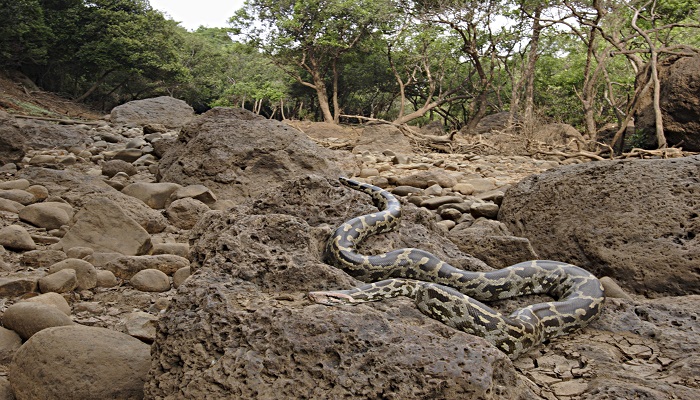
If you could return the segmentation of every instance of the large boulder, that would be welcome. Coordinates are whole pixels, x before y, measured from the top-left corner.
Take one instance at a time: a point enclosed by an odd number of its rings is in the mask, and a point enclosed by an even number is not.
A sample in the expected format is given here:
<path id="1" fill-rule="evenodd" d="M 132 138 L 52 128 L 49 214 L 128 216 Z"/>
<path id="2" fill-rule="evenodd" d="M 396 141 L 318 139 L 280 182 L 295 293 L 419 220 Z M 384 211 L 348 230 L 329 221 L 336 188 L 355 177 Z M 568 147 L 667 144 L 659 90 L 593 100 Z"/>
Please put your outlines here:
<path id="1" fill-rule="evenodd" d="M 638 293 L 675 295 L 700 293 L 700 276 L 696 273 L 700 259 L 700 217 L 697 212 L 700 201 L 700 156 L 675 159 L 608 161 L 563 167 L 524 179 L 506 192 L 498 217 L 514 235 L 528 238 L 537 254 L 543 258 L 569 262 L 587 269 L 599 276 L 611 276 Z"/>
<path id="2" fill-rule="evenodd" d="M 49 328 L 37 333 L 20 348 L 13 360 L 9 370 L 9 379 L 17 399 L 142 399 L 144 382 L 150 365 L 150 346 L 126 334 L 103 328 L 75 325 L 62 327 Z"/>
<path id="3" fill-rule="evenodd" d="M 129 255 L 141 255 L 146 253 L 152 246 L 150 235 L 135 221 L 126 214 L 118 204 L 106 198 L 95 198 L 84 206 L 75 216 L 75 221 L 58 244 L 65 251 L 75 247 L 88 247 L 100 252 L 114 252 Z"/>
<path id="4" fill-rule="evenodd" d="M 16 163 L 21 161 L 25 154 L 25 139 L 16 120 L 4 111 L 0 110 L 0 166 L 9 163 Z"/>
<path id="5" fill-rule="evenodd" d="M 269 120 L 243 109 L 216 108 L 209 111 L 184 128 L 180 136 L 180 142 L 166 153 L 160 163 L 159 176 L 161 181 L 178 183 L 184 186 L 191 184 L 203 184 L 216 193 L 219 198 L 237 201 L 256 196 L 271 188 L 278 187 L 283 183 L 311 173 L 323 174 L 334 178 L 344 173 L 332 162 L 340 157 L 334 152 L 318 146 L 302 133 L 283 123 Z"/>
<path id="6" fill-rule="evenodd" d="M 661 84 L 660 100 L 665 136 L 669 146 L 679 146 L 688 151 L 700 151 L 700 54 L 692 57 L 670 57 L 659 64 L 659 77 Z M 635 125 L 637 130 L 643 134 L 646 145 L 652 147 L 656 145 L 655 120 L 652 91 L 648 90 L 641 99 L 639 110 L 635 115 Z M 649 77 L 639 76 L 636 86 L 644 86 Z"/>
<path id="7" fill-rule="evenodd" d="M 195 116 L 193 108 L 184 101 L 167 96 L 132 101 L 116 107 L 112 109 L 110 117 L 111 122 L 119 124 L 146 125 L 161 124 L 169 128 L 179 128 L 191 121 Z"/>
<path id="8" fill-rule="evenodd" d="M 18 125 L 22 132 L 25 146 L 32 149 L 56 149 L 54 148 L 68 149 L 72 147 L 83 147 L 93 142 L 92 141 L 88 125 L 63 125 L 45 121 L 29 119 L 18 120 Z"/>
<path id="9" fill-rule="evenodd" d="M 322 263 L 322 252 L 331 227 L 373 208 L 368 196 L 329 183 L 326 179 L 313 176 L 286 184 L 277 190 L 267 192 L 257 201 L 222 212 L 208 213 L 192 231 L 193 274 L 180 287 L 167 312 L 161 316 L 153 353 L 153 363 L 145 390 L 149 398 L 187 397 L 206 398 L 380 398 L 391 392 L 396 398 L 535 398 L 518 376 L 507 356 L 480 338 L 450 328 L 421 314 L 409 299 L 397 299 L 352 307 L 327 307 L 312 303 L 304 297 L 307 291 L 350 287 L 359 283 L 338 269 Z M 367 240 L 368 251 L 397 247 L 418 246 L 432 251 L 466 269 L 483 270 L 489 267 L 462 253 L 444 237 L 427 212 L 407 205 L 400 231 Z"/>

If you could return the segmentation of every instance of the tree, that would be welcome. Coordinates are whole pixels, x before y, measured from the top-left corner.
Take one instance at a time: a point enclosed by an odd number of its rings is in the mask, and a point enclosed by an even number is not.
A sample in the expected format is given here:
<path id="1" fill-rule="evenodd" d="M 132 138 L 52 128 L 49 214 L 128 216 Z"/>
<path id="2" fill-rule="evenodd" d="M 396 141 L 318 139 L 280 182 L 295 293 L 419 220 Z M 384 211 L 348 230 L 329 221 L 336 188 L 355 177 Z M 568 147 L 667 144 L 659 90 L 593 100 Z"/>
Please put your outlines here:
<path id="1" fill-rule="evenodd" d="M 44 21 L 44 12 L 38 0 L 0 0 L 0 67 L 11 68 L 16 68 L 27 62 L 35 63 L 44 62 L 47 52 L 47 45 L 51 33 Z"/>
<path id="2" fill-rule="evenodd" d="M 255 43 L 279 66 L 301 84 L 314 90 L 325 121 L 338 123 L 341 112 L 339 101 L 339 85 L 343 56 L 357 48 L 361 42 L 370 36 L 379 33 L 390 22 L 393 6 L 390 0 L 312 0 L 308 1 L 284 0 L 247 0 L 245 6 L 229 21 L 233 26 Z"/>

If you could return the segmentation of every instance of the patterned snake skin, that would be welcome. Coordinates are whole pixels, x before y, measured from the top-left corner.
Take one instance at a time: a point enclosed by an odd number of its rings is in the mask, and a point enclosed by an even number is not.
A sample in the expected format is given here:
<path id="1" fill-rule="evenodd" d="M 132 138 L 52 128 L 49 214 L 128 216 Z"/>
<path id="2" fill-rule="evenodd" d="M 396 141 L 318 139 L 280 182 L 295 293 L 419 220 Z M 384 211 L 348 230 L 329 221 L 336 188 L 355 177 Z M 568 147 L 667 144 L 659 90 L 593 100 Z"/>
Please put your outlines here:
<path id="1" fill-rule="evenodd" d="M 528 261 L 490 272 L 472 272 L 458 269 L 442 261 L 432 254 L 419 249 L 406 248 L 371 256 L 359 254 L 355 247 L 367 236 L 392 230 L 397 226 L 401 215 L 401 204 L 391 193 L 378 187 L 341 177 L 340 182 L 351 188 L 370 194 L 380 212 L 356 217 L 342 224 L 329 239 L 325 260 L 360 280 L 373 283 L 348 290 L 309 292 L 308 297 L 315 302 L 328 305 L 351 304 L 380 300 L 403 295 L 413 299 L 421 312 L 452 327 L 483 338 L 514 359 L 524 352 L 550 338 L 570 333 L 585 326 L 599 315 L 604 297 L 602 286 L 597 278 L 590 273 L 576 266 L 560 262 L 545 260 Z M 548 294 L 557 301 L 536 304 L 520 309 L 506 316 L 480 302 L 498 300 L 528 294 Z"/>

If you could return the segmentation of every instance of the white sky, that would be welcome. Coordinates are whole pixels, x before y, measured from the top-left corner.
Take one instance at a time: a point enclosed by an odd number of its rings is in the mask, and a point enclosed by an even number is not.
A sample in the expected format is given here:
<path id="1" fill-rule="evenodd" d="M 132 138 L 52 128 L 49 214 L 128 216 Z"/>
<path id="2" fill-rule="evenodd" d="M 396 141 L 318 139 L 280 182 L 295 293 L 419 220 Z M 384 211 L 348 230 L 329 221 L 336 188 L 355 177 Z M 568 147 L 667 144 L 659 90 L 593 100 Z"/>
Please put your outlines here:
<path id="1" fill-rule="evenodd" d="M 244 0 L 150 0 L 150 3 L 153 8 L 162 12 L 174 20 L 180 22 L 180 25 L 189 30 L 195 30 L 201 25 L 208 27 L 228 27 L 227 20 L 235 14 L 235 12 L 243 6 Z"/>

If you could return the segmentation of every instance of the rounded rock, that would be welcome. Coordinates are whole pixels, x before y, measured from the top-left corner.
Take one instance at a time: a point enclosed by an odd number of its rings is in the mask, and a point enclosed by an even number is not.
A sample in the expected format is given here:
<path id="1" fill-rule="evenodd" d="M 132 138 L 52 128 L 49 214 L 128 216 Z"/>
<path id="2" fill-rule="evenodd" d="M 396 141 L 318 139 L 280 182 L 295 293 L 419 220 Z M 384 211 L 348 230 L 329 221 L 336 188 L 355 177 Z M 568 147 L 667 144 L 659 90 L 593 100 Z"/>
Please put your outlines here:
<path id="1" fill-rule="evenodd" d="M 72 269 L 76 271 L 77 277 L 77 284 L 76 289 L 79 290 L 93 289 L 97 284 L 97 275 L 95 267 L 90 263 L 81 259 L 69 258 L 54 264 L 49 267 L 49 273 L 52 274 L 65 269 Z"/>
<path id="2" fill-rule="evenodd" d="M 138 290 L 146 292 L 164 292 L 170 290 L 170 279 L 164 272 L 154 269 L 145 269 L 135 274 L 130 280 L 131 285 Z"/>
<path id="3" fill-rule="evenodd" d="M 22 301 L 27 302 L 49 305 L 55 307 L 64 313 L 69 316 L 71 315 L 71 307 L 63 296 L 57 293 L 53 292 L 48 292 Z"/>
<path id="4" fill-rule="evenodd" d="M 72 320 L 63 312 L 54 306 L 45 304 L 28 302 L 19 302 L 7 308 L 2 318 L 3 326 L 16 332 L 25 341 L 41 330 L 53 327 L 73 325 Z"/>
<path id="5" fill-rule="evenodd" d="M 23 221 L 27 222 L 35 226 L 49 230 L 53 229 L 57 229 L 64 225 L 67 225 L 70 221 L 70 215 L 61 207 L 56 206 L 55 203 L 36 203 L 24 207 L 19 213 L 19 218 Z"/>
<path id="6" fill-rule="evenodd" d="M 177 270 L 173 275 L 173 286 L 174 288 L 178 288 L 191 274 L 191 268 L 189 267 L 184 267 L 182 268 Z"/>
<path id="7" fill-rule="evenodd" d="M 60 293 L 70 292 L 76 288 L 78 280 L 76 271 L 72 269 L 64 269 L 62 270 L 40 278 L 38 282 L 41 293 L 47 293 L 51 292 Z"/>
<path id="8" fill-rule="evenodd" d="M 17 225 L 11 225 L 0 229 L 0 245 L 13 250 L 24 251 L 36 249 L 36 244 L 30 235 L 24 227 Z"/>
<path id="9" fill-rule="evenodd" d="M 107 399 L 111 398 L 126 399 L 140 399 L 144 397 L 143 388 L 150 365 L 150 346 L 126 334 L 103 328 L 74 325 L 76 326 L 51 328 L 38 333 L 23 345 L 15 356 L 9 370 L 9 379 L 17 399 Z"/>
<path id="10" fill-rule="evenodd" d="M 115 286 L 119 283 L 116 277 L 111 271 L 103 270 L 97 270 L 97 286 L 106 288 Z"/>

